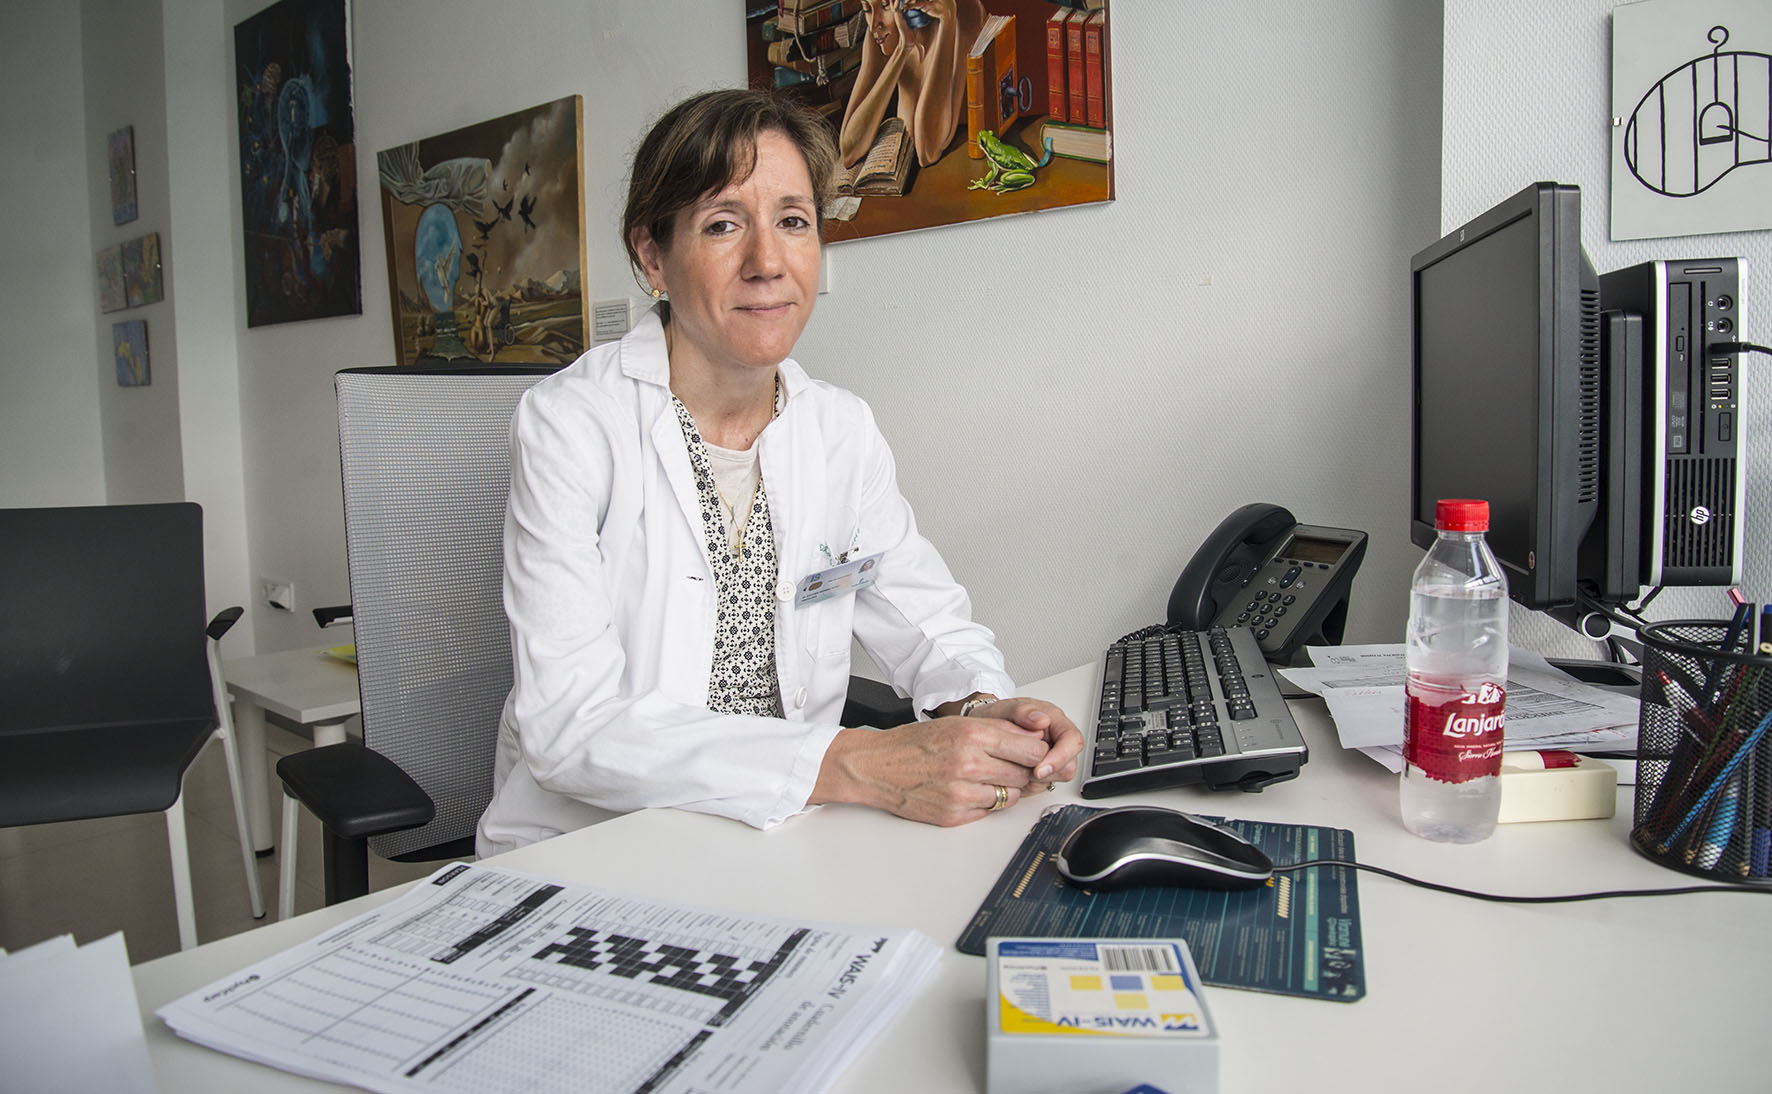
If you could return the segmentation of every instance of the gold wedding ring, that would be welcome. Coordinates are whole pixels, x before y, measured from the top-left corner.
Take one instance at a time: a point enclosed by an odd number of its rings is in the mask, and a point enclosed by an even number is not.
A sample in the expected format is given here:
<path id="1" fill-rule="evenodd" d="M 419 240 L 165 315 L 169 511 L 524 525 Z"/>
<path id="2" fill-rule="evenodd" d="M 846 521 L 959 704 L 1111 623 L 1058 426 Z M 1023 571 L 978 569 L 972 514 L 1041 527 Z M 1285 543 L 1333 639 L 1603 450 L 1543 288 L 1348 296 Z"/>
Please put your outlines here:
<path id="1" fill-rule="evenodd" d="M 1009 799 L 1009 795 L 1008 788 L 1003 785 L 995 785 L 996 800 L 988 811 L 999 811 L 1007 806 Z"/>

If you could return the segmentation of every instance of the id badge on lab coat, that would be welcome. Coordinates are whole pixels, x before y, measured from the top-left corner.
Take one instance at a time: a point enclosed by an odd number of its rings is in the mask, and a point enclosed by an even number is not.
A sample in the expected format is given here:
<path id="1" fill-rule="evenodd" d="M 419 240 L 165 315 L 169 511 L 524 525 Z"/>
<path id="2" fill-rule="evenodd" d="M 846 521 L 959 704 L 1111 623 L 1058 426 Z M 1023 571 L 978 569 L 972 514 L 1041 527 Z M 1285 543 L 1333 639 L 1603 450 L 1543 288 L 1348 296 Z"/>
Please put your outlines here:
<path id="1" fill-rule="evenodd" d="M 796 610 L 837 596 L 853 594 L 874 583 L 878 575 L 878 564 L 883 552 L 852 559 L 802 578 L 798 583 L 795 604 Z"/>

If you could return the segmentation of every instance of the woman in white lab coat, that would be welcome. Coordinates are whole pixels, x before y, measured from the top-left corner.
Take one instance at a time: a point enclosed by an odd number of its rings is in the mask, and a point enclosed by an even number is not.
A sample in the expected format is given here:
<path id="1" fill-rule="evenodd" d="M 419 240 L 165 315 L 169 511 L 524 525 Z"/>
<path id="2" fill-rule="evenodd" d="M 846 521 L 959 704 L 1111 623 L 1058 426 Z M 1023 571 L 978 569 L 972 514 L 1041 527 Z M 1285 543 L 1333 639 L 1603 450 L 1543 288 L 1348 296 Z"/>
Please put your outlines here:
<path id="1" fill-rule="evenodd" d="M 970 620 L 970 605 L 897 490 L 893 458 L 865 402 L 809 376 L 788 356 L 811 313 L 818 281 L 820 215 L 836 156 L 823 124 L 767 93 L 732 89 L 695 96 L 664 115 L 637 150 L 623 228 L 632 262 L 660 303 L 622 341 L 597 347 L 526 394 L 513 420 L 513 469 L 505 548 L 505 602 L 511 622 L 515 681 L 501 724 L 494 799 L 479 824 L 479 851 L 490 854 L 635 809 L 676 806 L 768 827 L 817 804 L 854 801 L 941 826 L 972 821 L 1073 776 L 1083 737 L 1054 705 L 1014 695 L 991 632 Z M 853 636 L 927 719 L 886 731 L 840 729 Z"/>

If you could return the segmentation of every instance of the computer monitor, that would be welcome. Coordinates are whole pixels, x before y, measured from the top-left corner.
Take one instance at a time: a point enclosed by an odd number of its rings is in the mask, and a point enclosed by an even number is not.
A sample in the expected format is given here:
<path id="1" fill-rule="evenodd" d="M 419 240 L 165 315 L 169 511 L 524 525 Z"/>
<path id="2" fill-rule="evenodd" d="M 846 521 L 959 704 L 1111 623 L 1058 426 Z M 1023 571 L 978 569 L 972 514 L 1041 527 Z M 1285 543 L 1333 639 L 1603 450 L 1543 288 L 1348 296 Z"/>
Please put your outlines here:
<path id="1" fill-rule="evenodd" d="M 1527 187 L 1415 255 L 1411 265 L 1413 313 L 1412 363 L 1413 399 L 1410 529 L 1412 541 L 1424 548 L 1434 542 L 1434 505 L 1440 498 L 1477 497 L 1490 502 L 1491 525 L 1487 540 L 1507 574 L 1511 598 L 1531 609 L 1571 604 L 1576 600 L 1581 540 L 1600 509 L 1601 379 L 1599 282 L 1580 242 L 1580 190 L 1544 181 Z"/>

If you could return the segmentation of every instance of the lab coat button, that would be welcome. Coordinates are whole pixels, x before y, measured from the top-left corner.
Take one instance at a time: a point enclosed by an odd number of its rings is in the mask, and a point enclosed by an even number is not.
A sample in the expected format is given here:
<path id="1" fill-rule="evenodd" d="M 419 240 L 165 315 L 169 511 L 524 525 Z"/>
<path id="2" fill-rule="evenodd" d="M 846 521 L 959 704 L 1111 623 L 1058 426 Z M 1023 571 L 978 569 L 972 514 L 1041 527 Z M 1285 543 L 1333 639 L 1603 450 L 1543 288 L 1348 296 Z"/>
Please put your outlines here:
<path id="1" fill-rule="evenodd" d="M 792 582 L 786 578 L 782 578 L 778 582 L 776 589 L 776 595 L 779 600 L 786 601 L 790 599 L 794 591 Z"/>
<path id="2" fill-rule="evenodd" d="M 807 695 L 807 688 L 801 687 L 796 691 L 794 699 L 794 705 L 796 709 L 802 709 L 806 705 Z"/>

